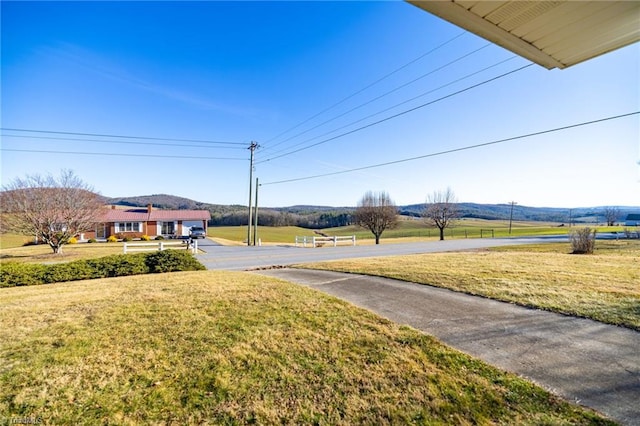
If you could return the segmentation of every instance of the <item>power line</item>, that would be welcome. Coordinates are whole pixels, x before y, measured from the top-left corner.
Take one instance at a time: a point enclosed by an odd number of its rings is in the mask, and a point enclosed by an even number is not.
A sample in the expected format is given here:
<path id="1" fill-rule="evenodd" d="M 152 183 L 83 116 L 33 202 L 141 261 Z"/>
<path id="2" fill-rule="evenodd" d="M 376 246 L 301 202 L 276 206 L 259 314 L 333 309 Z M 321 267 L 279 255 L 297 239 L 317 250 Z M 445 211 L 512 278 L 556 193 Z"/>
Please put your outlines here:
<path id="1" fill-rule="evenodd" d="M 418 61 L 438 50 L 466 34 L 468 33 L 465 31 L 446 41 L 428 51 L 407 63 L 383 76 L 361 89 L 351 94 L 334 104 L 330 106 L 283 132 L 267 140 L 265 143 L 268 143 L 293 130 L 305 124 L 315 118 L 343 103 L 368 89 L 372 87 L 396 73 Z M 287 141 L 283 141 L 273 145 L 274 147 Z"/>
<path id="2" fill-rule="evenodd" d="M 171 141 L 176 142 L 185 142 L 204 143 L 213 144 L 236 145 L 246 146 L 246 144 L 239 142 L 217 141 L 207 140 L 189 139 L 167 138 L 150 137 L 107 134 L 84 133 L 74 132 L 57 131 L 47 130 L 26 129 L 16 128 L 8 128 L 0 127 L 0 130 L 7 131 L 12 131 L 36 133 L 55 134 L 59 134 L 79 136 L 105 137 L 114 138 L 136 139 L 143 140 Z"/>
<path id="3" fill-rule="evenodd" d="M 401 112 L 379 120 L 357 128 L 307 146 L 257 162 L 256 164 L 258 164 L 286 156 L 323 144 L 334 140 L 357 132 L 374 126 L 414 111 L 452 97 L 489 83 L 505 77 L 530 67 L 535 64 L 531 63 L 511 71 L 510 71 L 460 90 L 439 98 L 417 106 Z"/>
<path id="4" fill-rule="evenodd" d="M 570 125 L 531 133 L 503 139 L 447 150 L 418 156 L 371 165 L 328 173 L 304 177 L 264 183 L 260 185 L 271 185 L 287 183 L 298 181 L 349 173 L 354 172 L 391 165 L 432 157 L 494 145 L 517 140 L 570 129 L 594 124 L 640 114 L 640 110 L 633 112 Z"/>
<path id="5" fill-rule="evenodd" d="M 247 161 L 247 158 L 219 157 L 191 156 L 171 155 L 145 154 L 134 154 L 112 153 L 81 152 L 71 151 L 45 150 L 34 150 L 18 149 L 0 148 L 0 151 L 17 152 L 39 153 L 56 154 L 86 155 L 103 156 L 139 157 L 152 158 L 162 158 L 200 160 L 230 160 Z"/>
<path id="6" fill-rule="evenodd" d="M 459 57 L 416 78 L 392 89 L 384 93 L 350 109 L 342 113 L 316 125 L 306 130 L 292 136 L 273 146 L 276 146 L 298 137 L 335 120 L 372 103 L 414 83 L 426 77 L 444 69 L 478 52 L 492 45 L 490 42 L 474 50 Z"/>
<path id="7" fill-rule="evenodd" d="M 20 135 L 12 135 L 2 134 L 0 136 L 5 137 L 48 140 L 57 140 L 73 142 L 77 141 L 82 142 L 92 142 L 114 144 L 123 144 L 160 146 L 183 147 L 191 147 L 209 149 L 246 149 L 243 147 L 221 147 L 202 145 L 180 144 L 153 142 L 118 141 L 78 138 L 66 138 L 42 136 Z"/>
<path id="8" fill-rule="evenodd" d="M 323 137 L 366 120 L 375 116 L 391 110 L 420 98 L 444 88 L 464 80 L 505 63 L 518 57 L 514 55 L 506 59 L 456 79 L 435 88 L 429 90 L 411 98 L 366 116 L 347 124 L 325 133 L 313 137 L 293 145 L 289 149 L 293 148 Z M 276 155 L 287 150 L 283 149 L 271 154 Z M 266 162 L 270 160 L 262 160 Z"/>

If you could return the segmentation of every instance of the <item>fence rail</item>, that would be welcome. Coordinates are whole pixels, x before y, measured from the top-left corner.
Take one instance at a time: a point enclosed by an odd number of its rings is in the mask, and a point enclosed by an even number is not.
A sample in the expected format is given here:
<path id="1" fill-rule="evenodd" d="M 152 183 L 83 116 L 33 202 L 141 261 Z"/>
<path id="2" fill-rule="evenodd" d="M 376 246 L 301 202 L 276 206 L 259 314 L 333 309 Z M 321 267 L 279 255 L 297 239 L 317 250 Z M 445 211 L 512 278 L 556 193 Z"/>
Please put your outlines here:
<path id="1" fill-rule="evenodd" d="M 343 236 L 321 237 L 312 236 L 314 237 L 301 236 L 303 237 L 295 236 L 295 246 L 298 246 L 300 243 L 303 247 L 307 247 L 307 243 L 312 247 L 319 247 L 323 245 L 327 242 L 332 243 L 335 248 L 339 242 L 350 242 L 354 247 L 356 244 L 356 235 L 350 236 Z"/>
<path id="2" fill-rule="evenodd" d="M 143 243 L 137 243 L 125 242 L 123 245 L 123 253 L 150 251 L 161 251 L 169 249 L 182 249 L 191 250 L 193 254 L 197 253 L 198 247 L 197 240 L 193 240 L 190 244 L 187 240 L 183 241 L 174 241 L 168 242 L 164 241 Z"/>

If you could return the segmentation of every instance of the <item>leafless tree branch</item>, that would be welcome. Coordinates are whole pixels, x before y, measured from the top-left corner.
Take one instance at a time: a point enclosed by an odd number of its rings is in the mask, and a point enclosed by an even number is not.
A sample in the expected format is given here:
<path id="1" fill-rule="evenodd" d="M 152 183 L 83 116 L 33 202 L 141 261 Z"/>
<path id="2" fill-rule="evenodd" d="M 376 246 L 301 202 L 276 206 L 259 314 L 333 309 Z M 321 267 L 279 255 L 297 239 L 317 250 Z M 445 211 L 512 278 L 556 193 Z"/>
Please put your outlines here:
<path id="1" fill-rule="evenodd" d="M 49 245 L 55 253 L 60 253 L 64 244 L 68 243 L 69 239 L 81 233 L 94 229 L 96 223 L 100 221 L 102 212 L 104 208 L 99 195 L 79 178 L 70 170 L 63 170 L 58 178 L 51 176 L 30 175 L 23 179 L 18 178 L 7 185 L 3 186 L 0 195 L 5 230 L 33 236 Z"/>

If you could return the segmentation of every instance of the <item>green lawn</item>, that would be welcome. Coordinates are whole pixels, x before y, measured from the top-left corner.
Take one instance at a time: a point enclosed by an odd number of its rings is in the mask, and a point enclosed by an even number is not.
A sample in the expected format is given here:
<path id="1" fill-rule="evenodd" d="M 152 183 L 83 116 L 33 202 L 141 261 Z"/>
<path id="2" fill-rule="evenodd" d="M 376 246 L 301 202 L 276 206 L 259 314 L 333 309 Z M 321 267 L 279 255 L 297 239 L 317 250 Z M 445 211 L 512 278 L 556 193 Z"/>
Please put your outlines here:
<path id="1" fill-rule="evenodd" d="M 0 290 L 0 414 L 7 423 L 22 418 L 41 420 L 43 424 L 327 424 L 566 424 L 579 425 L 612 424 L 594 413 L 563 401 L 515 375 L 507 374 L 439 343 L 433 338 L 308 288 L 252 274 L 205 271 L 117 278 Z"/>
<path id="2" fill-rule="evenodd" d="M 267 243 L 281 243 L 294 244 L 296 236 L 314 236 L 314 230 L 291 226 L 285 227 L 270 227 L 258 226 L 258 238 Z M 240 242 L 246 242 L 247 236 L 247 226 L 229 226 L 225 227 L 208 227 L 208 235 L 213 238 L 220 238 L 226 240 Z M 253 240 L 253 226 L 251 237 Z"/>

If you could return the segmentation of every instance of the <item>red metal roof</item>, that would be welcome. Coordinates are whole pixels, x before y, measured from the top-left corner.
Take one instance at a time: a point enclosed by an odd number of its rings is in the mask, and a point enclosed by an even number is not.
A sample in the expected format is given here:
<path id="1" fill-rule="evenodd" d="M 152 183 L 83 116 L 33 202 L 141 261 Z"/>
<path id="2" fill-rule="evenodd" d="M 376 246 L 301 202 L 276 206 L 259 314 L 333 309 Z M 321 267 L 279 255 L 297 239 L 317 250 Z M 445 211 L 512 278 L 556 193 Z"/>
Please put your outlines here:
<path id="1" fill-rule="evenodd" d="M 128 221 L 143 222 L 147 221 L 192 220 L 209 220 L 211 217 L 209 211 L 205 210 L 153 210 L 149 213 L 146 209 L 136 209 L 124 210 L 108 209 L 103 216 L 103 222 L 117 222 Z"/>
<path id="2" fill-rule="evenodd" d="M 152 210 L 149 216 L 148 220 L 153 221 L 178 220 L 209 220 L 211 217 L 209 211 L 205 210 Z"/>
<path id="3" fill-rule="evenodd" d="M 126 210 L 108 210 L 103 217 L 103 222 L 113 222 L 128 221 L 143 222 L 148 220 L 148 213 L 146 212 Z"/>

